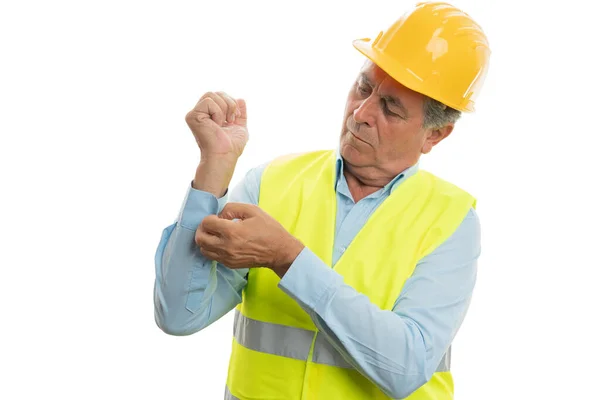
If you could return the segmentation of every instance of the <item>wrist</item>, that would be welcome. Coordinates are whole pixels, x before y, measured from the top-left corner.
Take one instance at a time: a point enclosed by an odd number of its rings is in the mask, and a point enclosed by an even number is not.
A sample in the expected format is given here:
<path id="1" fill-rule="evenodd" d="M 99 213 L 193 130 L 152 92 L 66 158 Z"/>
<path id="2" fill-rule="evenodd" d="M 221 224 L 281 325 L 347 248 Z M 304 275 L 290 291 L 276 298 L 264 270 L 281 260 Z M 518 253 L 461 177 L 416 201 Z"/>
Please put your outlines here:
<path id="1" fill-rule="evenodd" d="M 284 249 L 281 257 L 271 268 L 281 279 L 289 269 L 294 262 L 298 256 L 303 250 L 305 246 L 298 239 L 294 238 Z"/>
<path id="2" fill-rule="evenodd" d="M 226 165 L 235 166 L 239 157 L 234 154 L 230 153 L 217 154 L 205 153 L 201 152 L 200 165 L 208 165 L 212 166 L 217 165 Z"/>
<path id="3" fill-rule="evenodd" d="M 222 197 L 226 191 L 232 178 L 236 163 L 237 160 L 232 160 L 226 157 L 223 157 L 219 159 L 213 158 L 203 157 L 198 165 L 192 185 L 194 189 L 211 193 L 218 198 Z"/>

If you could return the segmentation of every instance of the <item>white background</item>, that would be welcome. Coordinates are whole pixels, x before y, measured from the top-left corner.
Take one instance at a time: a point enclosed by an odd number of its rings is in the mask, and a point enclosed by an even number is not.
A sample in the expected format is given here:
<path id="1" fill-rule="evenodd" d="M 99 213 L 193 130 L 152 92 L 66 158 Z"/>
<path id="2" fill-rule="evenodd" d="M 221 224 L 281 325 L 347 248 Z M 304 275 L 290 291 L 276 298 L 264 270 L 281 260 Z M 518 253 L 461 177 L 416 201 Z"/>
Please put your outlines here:
<path id="1" fill-rule="evenodd" d="M 311 2 L 208 1 L 182 2 L 123 1 L 3 1 L 0 6 L 0 172 L 1 176 L 0 307 L 0 399 L 60 398 L 65 399 L 222 399 L 230 350 L 232 315 L 190 337 L 169 337 L 156 327 L 153 314 L 154 253 L 163 228 L 174 222 L 200 156 L 183 117 L 205 91 L 223 90 L 247 100 L 251 138 L 233 179 L 236 184 L 248 168 L 285 153 L 335 147 L 339 133 L 346 94 L 364 59 L 351 45 L 352 39 L 376 35 L 412 5 L 413 1 L 346 1 L 336 4 L 322 0 Z M 524 399 L 600 399 L 597 383 L 600 363 L 599 296 L 598 134 L 598 35 L 592 1 L 454 1 L 486 29 L 492 48 L 492 64 L 475 114 L 464 116 L 452 136 L 422 160 L 422 166 L 476 194 L 483 231 L 483 250 L 473 304 L 453 346 L 453 365 L 457 400 Z"/>

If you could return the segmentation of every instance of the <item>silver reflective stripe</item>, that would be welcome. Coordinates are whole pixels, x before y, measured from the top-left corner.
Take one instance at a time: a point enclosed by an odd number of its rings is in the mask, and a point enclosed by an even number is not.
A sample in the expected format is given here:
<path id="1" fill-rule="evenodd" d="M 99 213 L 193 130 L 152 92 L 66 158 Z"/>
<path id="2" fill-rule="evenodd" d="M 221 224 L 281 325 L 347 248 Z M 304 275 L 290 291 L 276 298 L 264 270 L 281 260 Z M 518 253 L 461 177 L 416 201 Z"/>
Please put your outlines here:
<path id="1" fill-rule="evenodd" d="M 315 332 L 308 330 L 270 323 L 263 322 L 246 317 L 237 310 L 235 310 L 234 337 L 239 344 L 254 351 L 286 357 L 299 360 L 307 360 Z M 312 362 L 332 366 L 349 369 L 354 369 L 328 341 L 323 334 L 317 334 L 313 351 Z M 451 347 L 442 358 L 435 372 L 443 372 L 450 371 Z"/>
<path id="2" fill-rule="evenodd" d="M 301 360 L 307 360 L 314 335 L 313 331 L 276 324 L 263 322 L 246 317 L 236 310 L 234 326 L 234 337 L 239 344 L 249 349 L 265 353 Z"/>
<path id="3" fill-rule="evenodd" d="M 228 387 L 226 385 L 225 389 L 224 400 L 240 400 L 240 399 L 236 397 L 230 392 Z"/>
<path id="4" fill-rule="evenodd" d="M 449 347 L 447 352 L 446 352 L 442 358 L 442 359 L 435 372 L 445 372 L 450 371 L 451 357 L 451 347 Z"/>
<path id="5" fill-rule="evenodd" d="M 315 363 L 328 365 L 342 368 L 353 369 L 353 368 L 327 340 L 323 334 L 317 334 L 313 351 L 313 356 L 312 361 Z"/>

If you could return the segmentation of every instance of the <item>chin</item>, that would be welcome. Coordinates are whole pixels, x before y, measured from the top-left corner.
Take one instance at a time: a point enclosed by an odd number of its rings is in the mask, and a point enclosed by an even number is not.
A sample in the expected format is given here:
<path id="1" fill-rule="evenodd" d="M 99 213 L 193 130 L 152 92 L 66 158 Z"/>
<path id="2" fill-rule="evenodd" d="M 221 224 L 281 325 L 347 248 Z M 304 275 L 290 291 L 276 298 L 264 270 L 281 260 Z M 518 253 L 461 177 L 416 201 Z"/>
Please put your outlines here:
<path id="1" fill-rule="evenodd" d="M 355 147 L 351 145 L 346 143 L 342 143 L 340 147 L 340 153 L 344 160 L 346 162 L 352 165 L 359 166 L 364 165 L 362 164 L 367 164 L 367 156 Z"/>

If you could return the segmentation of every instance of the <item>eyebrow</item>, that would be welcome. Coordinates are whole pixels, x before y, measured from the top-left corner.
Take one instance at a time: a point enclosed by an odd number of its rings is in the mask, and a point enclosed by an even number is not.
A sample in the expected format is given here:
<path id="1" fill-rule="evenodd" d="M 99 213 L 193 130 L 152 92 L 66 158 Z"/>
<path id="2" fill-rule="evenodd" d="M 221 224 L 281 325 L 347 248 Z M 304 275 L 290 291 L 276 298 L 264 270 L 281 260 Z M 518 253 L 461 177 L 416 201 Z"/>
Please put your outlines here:
<path id="1" fill-rule="evenodd" d="M 406 108 L 400 100 L 396 97 L 389 95 L 384 95 L 379 97 L 383 98 L 382 99 L 400 109 L 403 114 L 408 117 L 408 112 Z M 368 85 L 372 88 L 374 85 L 366 74 L 366 73 L 362 72 L 360 75 L 360 79 L 359 80 Z"/>
<path id="2" fill-rule="evenodd" d="M 359 80 L 363 82 L 372 87 L 374 86 L 366 74 L 367 73 L 362 72 L 360 75 L 360 79 Z"/>

